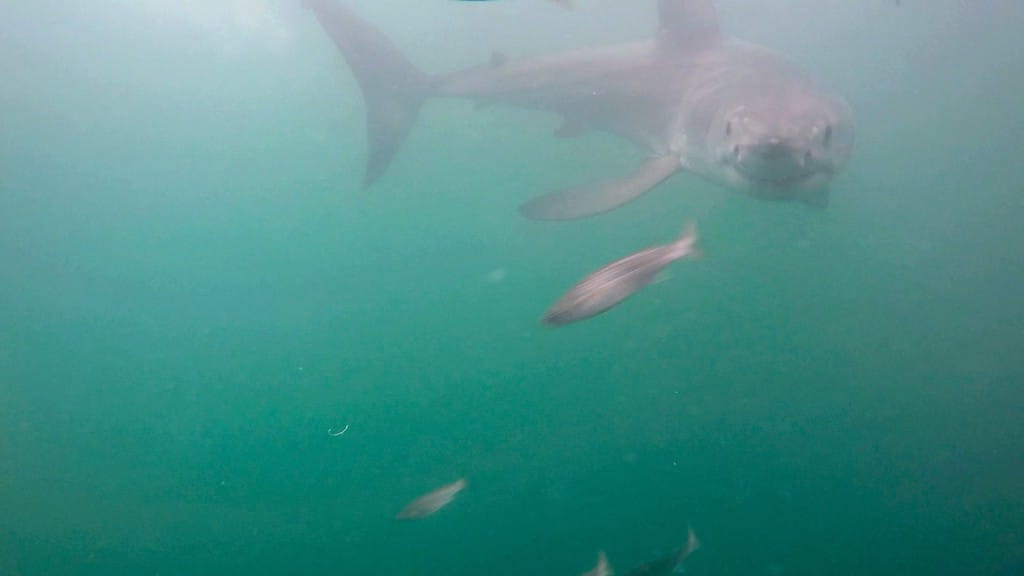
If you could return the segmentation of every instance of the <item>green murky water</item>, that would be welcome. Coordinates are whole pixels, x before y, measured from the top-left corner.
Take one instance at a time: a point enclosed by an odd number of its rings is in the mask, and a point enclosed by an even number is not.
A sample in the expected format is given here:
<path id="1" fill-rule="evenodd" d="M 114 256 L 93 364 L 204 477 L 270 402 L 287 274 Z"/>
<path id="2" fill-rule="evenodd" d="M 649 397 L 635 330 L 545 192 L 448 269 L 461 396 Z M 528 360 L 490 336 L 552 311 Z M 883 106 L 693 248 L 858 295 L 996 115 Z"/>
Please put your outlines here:
<path id="1" fill-rule="evenodd" d="M 691 523 L 705 544 L 685 565 L 692 575 L 1010 575 L 1024 553 L 1024 194 L 1022 179 L 1024 63 L 1019 47 L 1024 11 L 1016 2 L 787 2 L 719 1 L 726 30 L 783 51 L 848 98 L 856 113 L 858 148 L 826 211 L 763 203 L 684 175 L 622 210 L 579 223 L 538 223 L 519 218 L 515 207 L 536 193 L 629 170 L 644 156 L 627 144 L 600 133 L 571 141 L 550 138 L 557 120 L 540 114 L 450 102 L 430 103 L 388 174 L 370 190 L 359 189 L 365 155 L 363 103 L 350 73 L 308 13 L 288 2 L 10 1 L 0 5 L 0 570 L 3 576 L 143 574 L 579 574 L 603 548 L 620 574 L 680 544 Z M 575 13 L 539 1 L 489 5 L 381 0 L 356 5 L 427 69 L 444 70 L 481 61 L 496 47 L 513 55 L 644 37 L 654 22 L 654 2 L 579 1 Z M 556 331 L 537 323 L 544 309 L 583 274 L 631 251 L 672 238 L 690 217 L 700 222 L 706 259 L 674 265 L 670 276 L 602 317 Z M 391 519 L 411 498 L 462 476 L 470 485 L 448 509 L 419 523 Z"/>

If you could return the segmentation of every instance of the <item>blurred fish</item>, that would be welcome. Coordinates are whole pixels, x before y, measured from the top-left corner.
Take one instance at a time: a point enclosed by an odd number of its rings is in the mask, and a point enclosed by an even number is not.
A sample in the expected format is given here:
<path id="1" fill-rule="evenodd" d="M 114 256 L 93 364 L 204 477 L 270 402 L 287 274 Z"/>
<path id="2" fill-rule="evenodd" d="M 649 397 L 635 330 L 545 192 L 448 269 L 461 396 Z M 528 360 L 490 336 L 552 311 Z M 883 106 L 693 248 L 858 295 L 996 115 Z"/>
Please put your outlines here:
<path id="1" fill-rule="evenodd" d="M 431 515 L 450 503 L 454 498 L 466 485 L 466 479 L 461 478 L 454 482 L 436 489 L 417 498 L 408 504 L 396 515 L 396 519 L 420 519 Z"/>
<path id="2" fill-rule="evenodd" d="M 593 129 L 609 131 L 649 151 L 651 158 L 626 177 L 546 194 L 522 205 L 521 214 L 533 219 L 562 220 L 586 217 L 617 208 L 641 196 L 679 171 L 689 171 L 760 198 L 801 201 L 820 208 L 828 202 L 828 185 L 849 159 L 854 137 L 851 113 L 845 101 L 819 88 L 808 75 L 776 53 L 762 47 L 728 38 L 722 33 L 712 0 L 658 0 L 659 25 L 653 40 L 512 60 L 502 57 L 452 73 L 431 75 L 421 71 L 380 31 L 353 13 L 341 0 L 304 0 L 348 63 L 360 85 L 367 108 L 368 158 L 363 183 L 366 187 L 383 175 L 412 127 L 424 101 L 431 97 L 464 98 L 483 104 L 500 104 L 555 113 L 563 119 L 556 136 L 573 138 Z M 629 0 L 639 8 L 649 3 Z"/>
<path id="3" fill-rule="evenodd" d="M 613 576 L 613 572 L 611 567 L 608 562 L 605 552 L 602 549 L 598 554 L 598 558 L 595 567 L 591 570 L 580 575 L 582 576 Z"/>
<path id="4" fill-rule="evenodd" d="M 652 282 L 660 271 L 673 262 L 684 257 L 698 255 L 696 226 L 691 223 L 679 238 L 670 244 L 648 248 L 604 266 L 581 281 L 552 306 L 542 318 L 543 322 L 552 325 L 563 325 L 597 315 L 615 306 L 640 289 Z"/>
<path id="5" fill-rule="evenodd" d="M 638 566 L 629 571 L 626 576 L 668 576 L 674 573 L 688 556 L 700 548 L 700 543 L 691 526 L 688 530 L 688 536 L 686 544 L 682 547 L 668 554 L 650 562 Z"/>

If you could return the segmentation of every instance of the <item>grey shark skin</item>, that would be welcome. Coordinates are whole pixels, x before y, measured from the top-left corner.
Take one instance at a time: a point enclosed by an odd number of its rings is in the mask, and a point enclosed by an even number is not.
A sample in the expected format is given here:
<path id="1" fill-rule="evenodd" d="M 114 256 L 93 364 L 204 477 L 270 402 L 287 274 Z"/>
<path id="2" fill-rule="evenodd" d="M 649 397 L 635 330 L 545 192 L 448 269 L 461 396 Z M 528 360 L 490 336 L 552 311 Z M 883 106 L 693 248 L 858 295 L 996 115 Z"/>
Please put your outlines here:
<path id="1" fill-rule="evenodd" d="M 495 55 L 489 63 L 448 74 L 427 75 L 410 63 L 387 37 L 336 0 L 304 0 L 345 58 L 362 88 L 366 104 L 369 156 L 363 185 L 369 185 L 384 173 L 413 124 L 423 102 L 430 97 L 465 98 L 484 104 L 501 104 L 551 112 L 564 118 L 557 135 L 571 138 L 592 129 L 610 131 L 648 150 L 651 158 L 626 178 L 556 192 L 531 200 L 520 211 L 534 219 L 562 220 L 584 217 L 611 210 L 638 197 L 679 171 L 690 171 L 718 183 L 770 200 L 799 200 L 814 206 L 825 206 L 829 181 L 847 162 L 854 140 L 851 111 L 844 101 L 822 90 L 802 71 L 778 55 L 762 47 L 727 38 L 720 31 L 717 14 L 710 0 L 659 0 L 659 30 L 652 40 L 515 60 Z"/>
<path id="2" fill-rule="evenodd" d="M 691 224 L 678 239 L 669 244 L 648 248 L 608 264 L 585 278 L 573 287 L 548 310 L 542 319 L 545 324 L 557 326 L 579 321 L 602 313 L 619 304 L 634 293 L 652 282 L 660 271 L 673 262 L 685 257 L 698 255 L 696 226 Z"/>

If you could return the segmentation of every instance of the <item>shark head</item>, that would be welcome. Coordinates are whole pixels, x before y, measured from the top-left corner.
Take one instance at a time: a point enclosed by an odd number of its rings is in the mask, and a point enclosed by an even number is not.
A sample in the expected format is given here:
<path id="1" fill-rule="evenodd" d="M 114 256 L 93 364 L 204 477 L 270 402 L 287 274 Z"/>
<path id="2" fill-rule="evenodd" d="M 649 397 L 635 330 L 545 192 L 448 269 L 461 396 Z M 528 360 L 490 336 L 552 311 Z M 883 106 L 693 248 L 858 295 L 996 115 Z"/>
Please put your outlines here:
<path id="1" fill-rule="evenodd" d="M 847 162 L 853 146 L 854 133 L 850 108 L 844 101 L 810 87 L 792 84 L 748 93 L 748 97 L 731 102 L 720 108 L 711 124 L 707 138 L 709 150 L 731 184 L 750 190 L 756 196 L 779 200 L 796 200 L 817 206 L 826 204 L 828 184 Z"/>

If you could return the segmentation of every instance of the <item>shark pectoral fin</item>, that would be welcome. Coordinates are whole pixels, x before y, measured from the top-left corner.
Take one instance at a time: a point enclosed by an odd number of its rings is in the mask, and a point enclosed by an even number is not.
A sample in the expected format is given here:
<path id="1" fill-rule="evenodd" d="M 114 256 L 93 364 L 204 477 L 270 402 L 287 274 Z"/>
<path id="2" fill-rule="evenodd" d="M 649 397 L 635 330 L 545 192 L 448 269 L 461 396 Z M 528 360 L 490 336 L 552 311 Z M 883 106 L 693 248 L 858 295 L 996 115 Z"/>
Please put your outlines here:
<path id="1" fill-rule="evenodd" d="M 573 188 L 552 193 L 532 199 L 520 207 L 520 213 L 528 218 L 536 220 L 567 220 L 588 217 L 615 209 L 639 197 L 666 179 L 679 169 L 678 157 L 670 156 L 659 156 L 648 161 L 634 174 L 628 179 L 607 181 L 591 188 Z"/>

